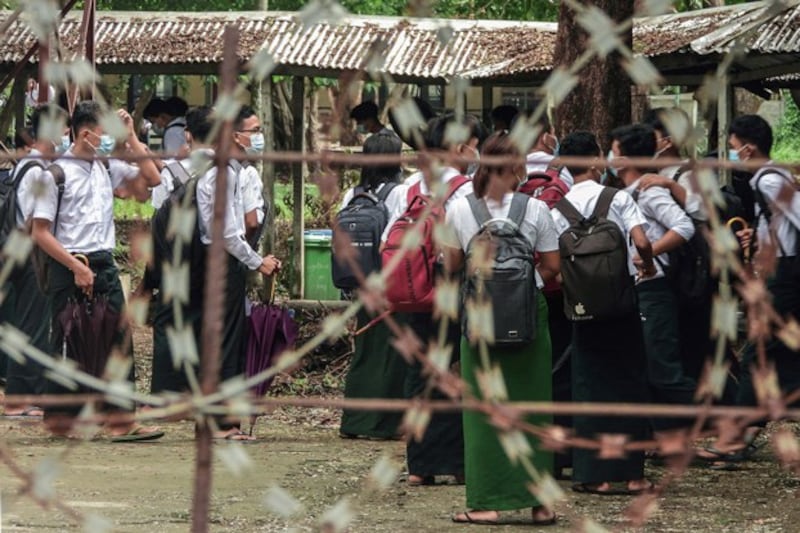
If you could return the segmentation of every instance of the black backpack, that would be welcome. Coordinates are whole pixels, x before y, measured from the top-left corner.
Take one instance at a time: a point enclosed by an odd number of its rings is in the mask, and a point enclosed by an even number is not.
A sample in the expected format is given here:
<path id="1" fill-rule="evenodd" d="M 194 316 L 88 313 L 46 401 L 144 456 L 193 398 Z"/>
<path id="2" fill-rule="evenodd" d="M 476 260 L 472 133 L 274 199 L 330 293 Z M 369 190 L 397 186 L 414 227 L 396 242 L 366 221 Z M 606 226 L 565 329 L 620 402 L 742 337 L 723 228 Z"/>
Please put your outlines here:
<path id="1" fill-rule="evenodd" d="M 559 237 L 559 248 L 561 259 L 562 288 L 564 299 L 564 311 L 567 318 L 573 321 L 605 320 L 629 314 L 639 308 L 633 280 L 628 267 L 628 250 L 625 236 L 621 228 L 607 217 L 614 196 L 618 190 L 604 186 L 591 215 L 586 219 L 565 197 L 554 206 L 566 219 L 570 225 Z"/>
<path id="2" fill-rule="evenodd" d="M 342 232 L 347 236 L 357 255 L 357 262 L 364 277 L 382 268 L 380 249 L 381 238 L 389 219 L 389 214 L 385 204 L 386 199 L 397 184 L 391 182 L 385 184 L 378 193 L 374 194 L 360 186 L 355 188 L 353 198 L 337 215 L 333 238 L 334 243 L 340 242 Z M 334 246 L 332 256 L 332 277 L 334 286 L 341 289 L 354 289 L 359 286 L 358 279 L 347 261 L 337 259 Z"/>
<path id="3" fill-rule="evenodd" d="M 465 303 L 471 301 L 479 302 L 488 300 L 492 303 L 495 342 L 494 347 L 513 347 L 530 343 L 535 339 L 537 328 L 537 291 L 534 261 L 534 248 L 521 231 L 529 197 L 522 193 L 514 193 L 507 218 L 492 218 L 484 201 L 478 199 L 473 193 L 467 196 L 471 211 L 479 227 L 479 231 L 470 241 L 467 247 L 465 277 L 461 295 Z M 479 269 L 472 270 L 471 263 L 477 243 L 485 243 L 495 256 L 490 274 L 484 276 Z M 467 313 L 463 313 L 464 331 L 468 332 Z"/>
<path id="4" fill-rule="evenodd" d="M 183 261 L 188 262 L 190 271 L 190 303 L 201 302 L 205 277 L 206 246 L 201 242 L 199 216 L 196 199 L 197 178 L 193 176 L 178 162 L 173 162 L 164 167 L 172 174 L 174 187 L 169 197 L 156 211 L 151 220 L 151 231 L 153 246 L 153 261 L 145 273 L 144 287 L 151 290 L 161 288 L 164 263 L 172 264 L 177 250 Z M 175 249 L 175 236 L 170 234 L 170 225 L 173 209 L 175 205 L 193 209 L 195 214 L 195 219 L 191 240 L 183 243 L 180 250 Z"/>
<path id="5" fill-rule="evenodd" d="M 669 264 L 665 264 L 658 257 L 654 257 L 664 271 L 665 276 L 672 286 L 678 298 L 679 304 L 685 307 L 706 306 L 715 287 L 712 271 L 710 247 L 705 235 L 708 225 L 706 221 L 699 220 L 692 218 L 695 231 L 692 237 L 686 242 L 674 250 L 668 252 Z M 726 211 L 732 211 L 741 207 L 741 203 L 735 195 L 729 197 L 724 188 L 720 188 L 726 203 L 726 209 L 718 208 L 721 217 L 726 217 Z M 677 170 L 673 179 L 676 181 L 685 170 L 682 168 Z M 632 196 L 638 203 L 639 190 L 633 192 Z"/>

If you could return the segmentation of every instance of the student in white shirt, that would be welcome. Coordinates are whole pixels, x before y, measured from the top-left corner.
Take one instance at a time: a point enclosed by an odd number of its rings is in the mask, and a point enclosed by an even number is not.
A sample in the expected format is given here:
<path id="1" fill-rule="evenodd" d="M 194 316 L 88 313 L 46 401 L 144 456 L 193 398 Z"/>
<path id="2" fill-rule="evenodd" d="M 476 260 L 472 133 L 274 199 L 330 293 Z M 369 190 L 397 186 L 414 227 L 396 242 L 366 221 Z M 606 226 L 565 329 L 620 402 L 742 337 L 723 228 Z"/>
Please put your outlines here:
<path id="1" fill-rule="evenodd" d="M 345 381 L 344 392 L 345 398 L 391 398 L 398 399 L 406 397 L 404 387 L 407 365 L 391 344 L 392 334 L 383 320 L 367 328 L 373 318 L 367 311 L 361 309 L 357 316 L 356 329 L 367 327 L 365 331 L 356 337 L 353 356 Z M 394 439 L 400 433 L 401 413 L 373 411 L 356 411 L 344 409 L 342 415 L 340 434 L 343 438 L 365 437 L 375 439 Z M 401 169 L 399 164 L 362 166 L 359 184 L 345 193 L 342 207 L 348 205 L 356 193 L 368 192 L 377 196 L 389 191 L 384 203 L 391 213 L 405 194 L 404 187 L 399 184 Z M 401 154 L 402 142 L 398 136 L 379 133 L 367 137 L 362 150 L 366 154 Z"/>
<path id="2" fill-rule="evenodd" d="M 761 160 L 766 161 L 749 182 L 757 197 L 756 209 L 757 225 L 755 232 L 758 253 L 767 253 L 771 247 L 777 256 L 776 268 L 766 281 L 773 308 L 781 317 L 800 317 L 800 193 L 795 178 L 787 170 L 779 168 L 769 158 L 773 143 L 771 126 L 759 115 L 744 115 L 734 119 L 730 125 L 728 142 L 731 161 Z M 800 357 L 775 334 L 764 341 L 768 363 L 774 364 L 781 392 L 787 394 L 800 389 Z M 711 460 L 729 462 L 747 460 L 757 448 L 754 441 L 767 421 L 763 420 L 750 426 L 733 442 L 717 443 L 716 447 L 710 447 L 700 451 L 699 456 Z M 756 343 L 748 343 L 742 356 L 740 382 L 737 404 L 743 406 L 753 406 L 758 404 L 753 382 L 754 366 L 758 365 Z M 743 246 L 748 246 L 754 235 L 752 229 L 738 232 Z"/>
<path id="3" fill-rule="evenodd" d="M 33 213 L 33 239 L 50 258 L 48 297 L 52 314 L 52 352 L 61 353 L 64 333 L 58 318 L 70 299 L 77 297 L 82 293 L 89 299 L 99 296 L 107 300 L 110 309 L 120 314 L 120 332 L 124 313 L 124 299 L 118 271 L 112 253 L 116 244 L 113 214 L 114 190 L 125 184 L 131 190 L 142 190 L 159 182 L 158 170 L 152 160 L 142 159 L 137 167 L 115 159 L 108 161 L 108 169 L 103 162 L 90 159 L 98 155 L 108 155 L 114 150 L 115 140 L 105 133 L 100 123 L 101 109 L 97 102 L 84 101 L 77 104 L 71 118 L 73 145 L 56 164 L 62 168 L 65 177 L 63 197 L 59 206 L 58 189 L 49 171 L 43 179 L 46 185 L 43 195 L 37 200 Z M 149 440 L 164 435 L 154 428 L 146 428 L 132 423 L 114 425 L 108 429 L 114 440 Z M 67 433 L 80 407 L 60 407 L 45 408 L 45 421 L 55 433 Z M 128 129 L 127 143 L 133 155 L 146 155 L 146 148 L 136 137 L 130 115 L 122 109 L 117 113 Z M 69 391 L 52 381 L 46 385 L 47 393 L 64 394 Z M 122 345 L 122 333 L 116 333 L 115 344 Z M 68 349 L 66 357 L 76 357 Z"/>
<path id="4" fill-rule="evenodd" d="M 245 220 L 245 227 L 248 240 L 252 245 L 256 245 L 261 235 L 261 231 L 265 216 L 265 205 L 261 175 L 255 163 L 242 159 L 241 163 L 242 167 L 240 175 L 243 215 Z M 234 122 L 233 145 L 234 157 L 249 155 L 262 155 L 265 148 L 265 141 L 260 121 L 254 110 L 248 106 L 243 106 Z"/>
<path id="5" fill-rule="evenodd" d="M 33 143 L 28 154 L 17 163 L 10 179 L 17 182 L 17 211 L 16 216 L 17 228 L 25 232 L 29 231 L 36 199 L 35 191 L 43 185 L 42 177 L 51 162 L 50 158 L 63 149 L 63 139 L 56 143 L 40 136 L 44 121 L 51 120 L 60 123 L 66 134 L 66 145 L 69 146 L 69 135 L 66 125 L 67 115 L 64 110 L 51 104 L 46 104 L 35 109 L 32 115 L 30 132 L 33 138 Z M 46 297 L 38 285 L 31 255 L 25 265 L 14 269 L 10 276 L 6 296 L 9 301 L 4 303 L 12 308 L 8 321 L 29 337 L 29 342 L 41 351 L 50 352 L 49 338 L 50 314 Z M 5 395 L 43 395 L 45 383 L 43 368 L 33 360 L 27 359 L 22 364 L 9 357 L 5 371 L 6 382 Z M 43 409 L 32 405 L 17 405 L 5 404 L 4 416 L 42 417 Z"/>
<path id="6" fill-rule="evenodd" d="M 638 309 L 624 316 L 609 320 L 573 321 L 571 360 L 572 370 L 572 401 L 595 402 L 645 403 L 648 399 L 645 347 Z M 607 494 L 614 490 L 612 483 L 625 483 L 622 491 L 634 493 L 647 489 L 650 485 L 644 477 L 644 454 L 628 452 L 624 458 L 609 460 L 600 459 L 594 450 L 573 449 L 572 473 L 573 489 L 580 492 Z M 560 153 L 566 157 L 587 158 L 586 164 L 570 166 L 569 170 L 575 179 L 574 185 L 565 197 L 584 217 L 591 217 L 604 188 L 600 184 L 604 163 L 595 134 L 583 131 L 569 134 L 563 140 Z M 630 246 L 628 253 L 628 271 L 631 276 L 651 277 L 655 274 L 651 245 L 645 233 L 648 223 L 631 196 L 620 191 L 613 196 L 606 218 L 617 225 Z M 647 421 L 640 418 L 574 416 L 573 422 L 576 435 L 592 439 L 601 433 L 626 434 L 632 440 L 640 440 L 647 437 Z M 551 212 L 557 233 L 561 235 L 570 228 L 570 221 L 555 207 Z M 634 255 L 642 258 L 641 265 L 634 265 Z"/>
<path id="7" fill-rule="evenodd" d="M 463 411 L 466 477 L 466 505 L 471 510 L 454 515 L 453 522 L 489 524 L 500 523 L 500 511 L 530 508 L 533 525 L 550 525 L 556 522 L 555 513 L 529 492 L 530 477 L 521 464 L 512 462 L 506 455 L 497 435 L 497 429 L 482 412 Z M 489 137 L 483 147 L 483 155 L 509 158 L 507 163 L 480 165 L 474 181 L 474 195 L 478 202 L 483 203 L 492 218 L 508 218 L 512 206 L 521 198 L 525 205 L 520 231 L 541 258 L 535 273 L 538 287 L 559 274 L 559 261 L 557 236 L 546 203 L 514 192 L 525 176 L 520 154 L 507 132 L 501 131 Z M 514 348 L 489 347 L 489 363 L 502 371 L 509 401 L 551 402 L 551 349 L 547 319 L 547 306 L 543 294 L 537 292 L 536 334 L 533 342 Z M 470 242 L 480 230 L 468 198 L 455 199 L 446 213 L 446 222 L 455 231 L 457 242 L 445 248 L 448 270 L 458 272 L 462 270 Z M 461 339 L 461 375 L 475 397 L 483 397 L 482 388 L 478 383 L 478 376 L 489 369 L 482 367 L 479 347 L 471 343 L 464 334 Z M 532 438 L 527 440 L 533 451 L 531 461 L 539 472 L 552 472 L 553 457 Z M 527 422 L 539 424 L 551 423 L 550 417 L 538 417 Z"/>
<path id="8" fill-rule="evenodd" d="M 172 154 L 179 154 L 186 144 L 184 132 L 186 124 L 184 117 L 189 107 L 184 100 L 178 97 L 171 97 L 165 101 L 159 98 L 152 99 L 143 111 L 143 117 L 152 123 L 154 133 L 162 135 L 162 151 Z"/>
<path id="9" fill-rule="evenodd" d="M 526 174 L 543 174 L 552 165 L 553 161 L 559 152 L 559 141 L 555 133 L 555 129 L 551 124 L 547 116 L 543 114 L 535 125 L 530 124 L 524 113 L 517 116 L 516 120 L 513 127 L 517 127 L 518 122 L 520 127 L 524 126 L 531 127 L 538 127 L 540 131 L 534 143 L 526 157 Z M 559 172 L 560 179 L 566 184 L 568 188 L 572 187 L 574 180 L 567 167 L 562 167 Z"/>
<path id="10" fill-rule="evenodd" d="M 637 287 L 648 362 L 648 377 L 654 403 L 689 404 L 694 402 L 696 381 L 687 376 L 683 366 L 681 352 L 677 294 L 669 279 L 665 278 L 665 270 L 669 265 L 668 253 L 680 247 L 694 235 L 695 227 L 691 219 L 664 188 L 652 187 L 642 191 L 637 190 L 644 171 L 625 163 L 627 157 L 646 158 L 655 155 L 656 139 L 652 127 L 640 123 L 615 129 L 612 133 L 612 156 L 609 161 L 610 169 L 625 184 L 625 191 L 634 196 L 648 224 L 646 234 L 652 244 L 653 254 L 656 259 L 656 274 L 651 278 L 638 280 Z M 653 425 L 656 432 L 667 431 L 691 425 L 691 420 L 671 419 L 653 419 Z"/>
<path id="11" fill-rule="evenodd" d="M 223 236 L 225 249 L 228 254 L 228 268 L 226 288 L 220 380 L 224 381 L 240 374 L 244 361 L 246 274 L 247 270 L 256 271 L 267 276 L 281 268 L 281 262 L 272 254 L 262 257 L 247 243 L 246 236 L 241 177 L 241 166 L 236 160 L 230 160 L 227 170 L 227 188 Z M 197 204 L 201 241 L 207 245 L 211 244 L 211 230 L 216 192 L 217 166 L 213 165 L 197 180 Z M 201 139 L 207 139 L 212 127 L 209 108 L 203 107 L 192 110 L 187 118 L 192 130 L 193 150 L 201 149 L 213 152 L 214 146 L 203 145 Z M 231 440 L 253 440 L 241 431 L 238 425 L 219 421 L 221 433 L 216 437 Z"/>

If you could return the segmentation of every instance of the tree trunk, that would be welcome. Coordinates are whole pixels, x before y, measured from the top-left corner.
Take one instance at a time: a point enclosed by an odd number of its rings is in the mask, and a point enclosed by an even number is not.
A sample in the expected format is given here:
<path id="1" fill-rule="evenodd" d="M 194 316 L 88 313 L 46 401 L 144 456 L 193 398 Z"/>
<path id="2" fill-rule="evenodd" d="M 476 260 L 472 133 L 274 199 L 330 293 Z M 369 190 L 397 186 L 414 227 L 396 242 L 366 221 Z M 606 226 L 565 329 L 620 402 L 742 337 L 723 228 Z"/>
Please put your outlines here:
<path id="1" fill-rule="evenodd" d="M 272 83 L 272 103 L 274 127 L 274 151 L 286 151 L 291 150 L 292 129 L 293 121 L 291 109 L 291 80 L 284 80 L 277 83 Z M 284 163 L 276 163 L 274 169 L 276 175 L 288 175 L 289 171 L 289 166 Z"/>
<path id="2" fill-rule="evenodd" d="M 305 102 L 307 122 L 306 123 L 306 144 L 307 148 L 310 153 L 321 153 L 318 133 L 319 129 L 319 101 L 317 88 L 311 79 L 309 81 Z M 321 167 L 320 162 L 309 163 L 309 171 L 313 176 L 320 172 Z"/>
<path id="3" fill-rule="evenodd" d="M 345 71 L 341 75 L 336 86 L 329 88 L 328 92 L 332 107 L 330 137 L 332 141 L 338 140 L 342 146 L 353 146 L 361 144 L 350 117 L 350 111 L 361 102 L 361 95 L 364 83 L 359 77 L 361 73 L 356 71 L 352 72 Z"/>
<path id="4" fill-rule="evenodd" d="M 619 62 L 619 54 L 613 53 L 605 59 L 594 58 L 579 74 L 580 82 L 570 94 L 555 110 L 555 121 L 557 132 L 560 136 L 578 130 L 589 130 L 596 134 L 605 152 L 609 146 L 608 135 L 615 127 L 631 123 L 631 82 Z M 574 12 L 565 3 L 561 3 L 559 10 L 558 30 L 554 59 L 555 66 L 569 68 L 585 50 L 588 43 L 588 36 L 578 23 Z M 594 0 L 586 3 L 595 5 L 604 11 L 617 23 L 633 16 L 634 0 Z M 627 46 L 631 46 L 633 34 L 629 31 L 622 37 Z"/>

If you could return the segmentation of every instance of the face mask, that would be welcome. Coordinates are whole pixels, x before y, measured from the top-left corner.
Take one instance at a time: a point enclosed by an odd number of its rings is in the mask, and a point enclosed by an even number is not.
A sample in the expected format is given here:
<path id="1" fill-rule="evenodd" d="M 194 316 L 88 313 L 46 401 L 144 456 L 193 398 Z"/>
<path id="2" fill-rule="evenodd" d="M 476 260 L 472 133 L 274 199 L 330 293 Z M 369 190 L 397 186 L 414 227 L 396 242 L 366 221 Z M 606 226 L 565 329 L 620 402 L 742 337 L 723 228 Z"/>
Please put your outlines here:
<path id="1" fill-rule="evenodd" d="M 61 153 L 65 152 L 70 148 L 71 144 L 71 142 L 69 134 L 67 134 L 62 136 L 61 140 L 61 144 L 59 148 L 56 149 L 61 151 Z"/>
<path id="2" fill-rule="evenodd" d="M 246 147 L 245 150 L 246 153 L 252 155 L 263 154 L 265 147 L 265 141 L 263 133 L 255 133 L 250 136 L 250 146 Z"/>
<path id="3" fill-rule="evenodd" d="M 474 149 L 474 156 L 476 161 L 469 163 L 466 170 L 466 176 L 474 176 L 477 171 L 479 166 L 480 156 L 478 149 Z"/>
<path id="4" fill-rule="evenodd" d="M 556 139 L 555 146 L 553 151 L 553 155 L 557 158 L 560 154 L 560 143 L 558 139 Z"/>
<path id="5" fill-rule="evenodd" d="M 357 133 L 361 135 L 363 135 L 367 134 L 367 129 L 365 125 L 363 124 L 358 124 L 356 128 Z"/>
<path id="6" fill-rule="evenodd" d="M 619 178 L 618 171 L 620 170 L 611 165 L 615 158 L 613 150 L 608 151 L 607 159 L 608 165 L 604 174 L 609 175 L 615 178 Z"/>
<path id="7" fill-rule="evenodd" d="M 606 185 L 608 181 L 609 177 L 608 174 L 609 174 L 605 169 L 600 175 L 599 179 L 599 183 L 602 185 Z"/>
<path id="8" fill-rule="evenodd" d="M 106 134 L 100 135 L 100 145 L 96 149 L 97 155 L 108 155 L 112 153 L 116 145 L 116 140 L 111 136 Z"/>
<path id="9" fill-rule="evenodd" d="M 730 149 L 729 151 L 729 155 L 728 159 L 732 162 L 737 162 L 745 160 L 741 158 L 740 154 L 741 152 L 748 145 L 744 145 L 738 149 Z"/>

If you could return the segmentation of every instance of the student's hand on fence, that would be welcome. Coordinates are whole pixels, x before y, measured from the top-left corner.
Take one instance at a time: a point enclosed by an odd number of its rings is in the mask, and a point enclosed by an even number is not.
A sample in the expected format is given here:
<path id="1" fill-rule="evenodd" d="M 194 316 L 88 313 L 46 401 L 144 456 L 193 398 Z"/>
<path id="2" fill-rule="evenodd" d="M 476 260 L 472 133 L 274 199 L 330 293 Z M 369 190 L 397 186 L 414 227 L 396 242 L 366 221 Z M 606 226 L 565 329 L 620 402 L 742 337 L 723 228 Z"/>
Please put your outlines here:
<path id="1" fill-rule="evenodd" d="M 268 255 L 262 259 L 262 264 L 258 271 L 267 276 L 274 274 L 273 273 L 281 270 L 282 264 L 276 257 L 272 255 Z"/>
<path id="2" fill-rule="evenodd" d="M 638 189 L 642 191 L 646 190 L 651 187 L 655 187 L 670 188 L 671 184 L 673 183 L 671 179 L 655 174 L 645 174 L 640 180 L 639 184 Z"/>

